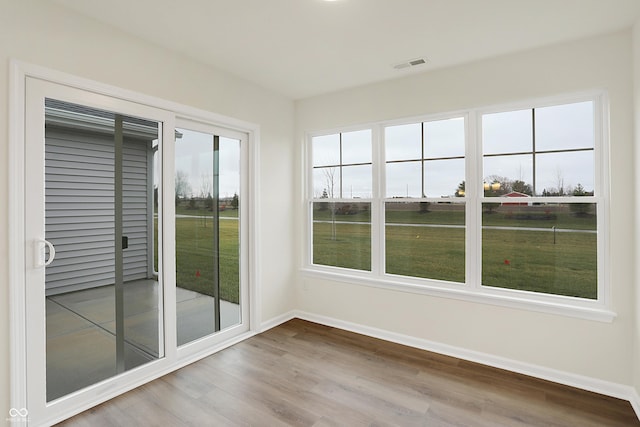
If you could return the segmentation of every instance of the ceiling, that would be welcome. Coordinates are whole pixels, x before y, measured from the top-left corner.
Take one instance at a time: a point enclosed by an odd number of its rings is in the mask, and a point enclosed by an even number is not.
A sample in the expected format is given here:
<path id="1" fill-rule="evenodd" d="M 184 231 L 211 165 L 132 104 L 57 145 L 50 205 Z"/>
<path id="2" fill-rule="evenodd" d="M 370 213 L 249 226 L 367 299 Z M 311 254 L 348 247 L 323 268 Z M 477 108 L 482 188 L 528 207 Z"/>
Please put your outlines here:
<path id="1" fill-rule="evenodd" d="M 518 51 L 629 28 L 640 16 L 640 0 L 339 0 L 333 1 L 311 0 L 53 0 L 58 4 L 118 28 L 131 34 L 243 78 L 296 100 L 343 89 Z M 394 65 L 418 57 L 426 57 L 429 61 L 424 65 L 397 70 Z"/>

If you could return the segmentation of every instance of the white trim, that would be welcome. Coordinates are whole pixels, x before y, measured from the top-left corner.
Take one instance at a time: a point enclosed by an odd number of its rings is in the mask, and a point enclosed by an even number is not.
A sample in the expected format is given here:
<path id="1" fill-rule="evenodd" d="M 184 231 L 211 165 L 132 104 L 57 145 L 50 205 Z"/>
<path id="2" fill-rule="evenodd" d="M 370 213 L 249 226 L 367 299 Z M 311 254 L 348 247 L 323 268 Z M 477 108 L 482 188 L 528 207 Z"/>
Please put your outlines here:
<path id="1" fill-rule="evenodd" d="M 23 143 L 24 139 L 25 107 L 25 75 L 20 65 L 11 61 L 10 68 L 9 121 L 9 199 L 9 236 L 10 247 L 8 252 L 9 284 L 10 331 L 10 403 L 12 408 L 26 408 L 27 404 L 26 374 L 27 370 L 26 357 L 26 326 L 24 320 L 26 316 L 25 303 L 25 249 L 24 234 L 25 230 L 24 209 L 24 193 L 25 156 Z"/>
<path id="2" fill-rule="evenodd" d="M 297 317 L 297 311 L 293 310 L 265 321 L 261 325 L 261 331 L 263 332 L 278 326 Z"/>
<path id="3" fill-rule="evenodd" d="M 632 388 L 629 399 L 630 403 L 636 414 L 639 419 L 640 419 L 640 396 L 638 393 L 637 389 L 633 388 Z"/>
<path id="4" fill-rule="evenodd" d="M 365 286 L 459 300 L 480 303 L 557 315 L 574 317 L 583 319 L 610 323 L 618 315 L 612 311 L 594 304 L 587 306 L 580 306 L 571 301 L 562 304 L 563 300 L 574 299 L 569 297 L 548 298 L 544 301 L 535 297 L 543 297 L 530 292 L 505 289 L 482 288 L 481 291 L 470 291 L 469 287 L 462 284 L 452 284 L 430 280 L 413 279 L 397 276 L 397 281 L 390 278 L 377 278 L 367 272 L 360 274 L 354 270 L 314 266 L 313 268 L 303 268 L 300 273 L 306 277 L 341 282 L 353 285 Z"/>
<path id="5" fill-rule="evenodd" d="M 613 397 L 630 401 L 640 419 L 640 400 L 635 389 L 630 386 L 563 371 L 480 352 L 440 343 L 346 321 L 302 311 L 294 311 L 294 316 L 301 319 L 345 330 L 388 341 L 469 361 L 566 385 Z"/>
<path id="6" fill-rule="evenodd" d="M 260 271 L 259 230 L 260 159 L 259 155 L 260 129 L 258 125 L 86 79 L 38 66 L 10 60 L 9 131 L 9 228 L 10 360 L 11 365 L 10 407 L 26 408 L 28 404 L 27 388 L 28 384 L 27 365 L 26 293 L 25 288 L 26 280 L 25 265 L 30 263 L 30 258 L 26 258 L 25 227 L 25 132 L 26 80 L 29 78 L 90 93 L 93 98 L 97 95 L 139 106 L 144 109 L 163 110 L 167 115 L 163 132 L 167 150 L 173 149 L 173 132 L 176 117 L 186 118 L 220 127 L 227 131 L 240 132 L 248 136 L 247 201 L 248 216 L 249 248 L 249 314 L 242 324 L 248 331 L 240 331 L 231 338 L 227 329 L 206 345 L 178 353 L 176 346 L 167 345 L 165 358 L 129 371 L 126 377 L 118 377 L 116 382 L 104 381 L 49 403 L 45 414 L 35 410 L 29 424 L 47 424 L 60 421 L 185 365 L 252 336 L 260 327 L 261 304 L 259 284 Z M 165 154 L 162 159 L 164 200 L 173 200 L 173 180 L 165 178 L 173 171 L 173 156 Z M 166 286 L 175 285 L 175 268 L 171 260 L 172 254 L 165 253 L 163 270 Z M 175 297 L 165 293 L 165 322 L 175 320 Z M 170 226 L 161 235 L 168 243 L 175 240 Z M 163 216 L 171 219 L 174 215 L 172 203 L 168 203 Z M 176 342 L 174 332 L 167 335 L 167 343 Z M 165 221 L 160 214 L 159 223 L 166 227 Z M 163 244 L 163 251 L 172 249 Z"/>

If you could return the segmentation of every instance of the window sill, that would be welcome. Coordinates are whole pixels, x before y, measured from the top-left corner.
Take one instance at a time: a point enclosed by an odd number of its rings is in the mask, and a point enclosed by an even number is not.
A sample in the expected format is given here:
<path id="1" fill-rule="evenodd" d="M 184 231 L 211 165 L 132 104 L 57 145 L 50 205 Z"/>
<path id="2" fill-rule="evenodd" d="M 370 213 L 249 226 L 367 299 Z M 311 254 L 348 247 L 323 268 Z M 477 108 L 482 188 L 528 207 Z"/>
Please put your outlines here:
<path id="1" fill-rule="evenodd" d="M 603 305 L 595 302 L 567 297 L 548 295 L 537 295 L 526 292 L 503 289 L 482 288 L 478 289 L 463 285 L 451 285 L 446 282 L 428 281 L 421 283 L 398 276 L 375 277 L 372 273 L 334 271 L 330 268 L 325 269 L 319 268 L 308 267 L 301 269 L 302 277 L 327 280 L 404 292 L 499 306 L 516 309 L 525 310 L 602 322 L 611 323 L 618 314 Z"/>

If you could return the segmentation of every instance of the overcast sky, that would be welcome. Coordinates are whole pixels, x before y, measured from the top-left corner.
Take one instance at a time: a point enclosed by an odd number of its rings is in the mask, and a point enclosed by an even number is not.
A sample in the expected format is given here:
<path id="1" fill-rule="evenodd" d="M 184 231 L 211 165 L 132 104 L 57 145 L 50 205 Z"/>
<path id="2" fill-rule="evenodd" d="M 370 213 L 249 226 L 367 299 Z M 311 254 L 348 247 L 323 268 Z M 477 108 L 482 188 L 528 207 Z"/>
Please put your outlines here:
<path id="1" fill-rule="evenodd" d="M 465 131 L 463 118 L 424 122 L 424 148 L 421 123 L 386 127 L 384 133 L 386 168 L 386 197 L 420 197 L 422 189 L 422 158 L 426 159 L 424 163 L 424 190 L 427 197 L 453 196 L 458 186 L 465 178 L 465 161 L 454 157 L 465 157 Z M 544 189 L 555 190 L 561 185 L 566 190 L 574 188 L 579 183 L 588 191 L 594 191 L 594 142 L 593 105 L 591 101 L 535 109 L 535 186 L 536 194 L 541 195 Z M 489 181 L 492 176 L 507 177 L 510 181 L 521 180 L 530 185 L 534 185 L 533 124 L 532 109 L 523 110 L 483 115 L 482 119 L 483 159 L 483 179 Z M 365 198 L 372 196 L 371 166 L 345 166 L 351 163 L 371 163 L 371 130 L 342 133 L 342 189 L 342 198 L 360 197 Z M 340 135 L 336 134 L 313 138 L 312 145 L 314 170 L 313 179 L 314 197 L 320 197 L 324 189 L 330 187 L 332 174 L 335 188 L 334 197 L 339 197 L 340 168 L 328 168 L 340 164 Z M 539 153 L 547 150 L 583 150 L 557 153 Z"/>
<path id="2" fill-rule="evenodd" d="M 181 171 L 187 175 L 192 195 L 197 197 L 203 192 L 207 193 L 213 190 L 213 135 L 184 129 L 176 128 L 183 136 L 176 141 L 175 158 L 175 172 Z M 219 142 L 219 173 L 220 186 L 219 193 L 221 198 L 231 197 L 235 194 L 240 194 L 240 141 L 223 137 L 220 137 Z"/>

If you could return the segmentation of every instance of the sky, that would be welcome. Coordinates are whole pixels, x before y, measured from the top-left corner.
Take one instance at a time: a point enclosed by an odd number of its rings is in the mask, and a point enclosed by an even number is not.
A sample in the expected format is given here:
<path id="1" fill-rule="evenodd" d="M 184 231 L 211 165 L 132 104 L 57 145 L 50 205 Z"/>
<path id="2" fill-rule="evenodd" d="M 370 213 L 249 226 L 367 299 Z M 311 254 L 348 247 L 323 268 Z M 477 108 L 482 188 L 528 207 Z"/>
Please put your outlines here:
<path id="1" fill-rule="evenodd" d="M 482 116 L 483 166 L 483 179 L 489 183 L 495 175 L 512 180 L 520 180 L 534 187 L 537 195 L 542 195 L 543 190 L 552 191 L 562 186 L 566 192 L 581 184 L 586 191 L 593 191 L 594 181 L 594 104 L 590 101 L 563 105 L 523 110 L 486 114 Z M 465 120 L 461 117 L 450 119 L 386 127 L 384 131 L 386 192 L 385 197 L 421 197 L 423 183 L 425 197 L 452 197 L 465 177 Z M 342 198 L 372 198 L 372 136 L 370 130 L 342 133 L 342 153 L 339 133 L 312 138 L 313 167 L 313 196 L 318 197 L 334 183 L 334 197 L 340 197 L 338 183 L 342 182 Z M 544 152 L 551 150 L 579 150 L 563 152 Z M 535 156 L 532 154 L 535 130 Z M 353 163 L 370 163 L 367 165 L 353 165 Z M 422 173 L 424 159 L 424 183 Z"/>
<path id="2" fill-rule="evenodd" d="M 213 175 L 213 135 L 209 134 L 180 128 L 175 129 L 182 134 L 182 138 L 177 139 L 175 153 L 175 170 L 186 174 L 190 188 L 190 195 L 197 197 L 204 193 L 205 195 L 212 191 Z M 221 198 L 231 197 L 235 194 L 240 194 L 240 141 L 220 136 L 219 143 L 219 193 Z"/>

